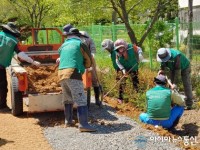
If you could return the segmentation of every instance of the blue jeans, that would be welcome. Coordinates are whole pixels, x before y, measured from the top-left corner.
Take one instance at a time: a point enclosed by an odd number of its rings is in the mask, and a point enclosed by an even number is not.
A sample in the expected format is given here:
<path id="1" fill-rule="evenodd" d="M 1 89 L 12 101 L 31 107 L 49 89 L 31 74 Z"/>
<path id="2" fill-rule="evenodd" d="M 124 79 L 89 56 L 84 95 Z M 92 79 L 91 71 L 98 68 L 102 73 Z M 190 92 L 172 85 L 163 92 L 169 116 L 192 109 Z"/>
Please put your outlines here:
<path id="1" fill-rule="evenodd" d="M 182 116 L 184 109 L 184 107 L 180 106 L 174 106 L 171 111 L 171 113 L 169 119 L 165 120 L 158 120 L 150 119 L 147 113 L 142 113 L 142 115 L 141 113 L 139 117 L 142 122 L 145 123 L 149 124 L 162 126 L 164 128 L 168 128 L 172 127 L 174 122 Z"/>

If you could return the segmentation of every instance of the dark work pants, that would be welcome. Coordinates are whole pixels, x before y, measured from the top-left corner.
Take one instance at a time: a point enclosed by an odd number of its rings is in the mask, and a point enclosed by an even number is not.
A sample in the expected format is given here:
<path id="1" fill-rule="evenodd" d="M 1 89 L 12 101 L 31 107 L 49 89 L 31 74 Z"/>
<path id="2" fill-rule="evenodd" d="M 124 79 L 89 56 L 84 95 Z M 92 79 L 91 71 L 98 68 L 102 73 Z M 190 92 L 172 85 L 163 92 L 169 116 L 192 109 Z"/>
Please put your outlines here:
<path id="1" fill-rule="evenodd" d="M 139 82 L 138 75 L 138 71 L 133 71 L 129 73 L 129 75 L 131 78 L 133 86 L 138 93 L 138 86 Z M 123 100 L 123 94 L 125 89 L 126 83 L 126 79 L 128 78 L 126 78 L 122 79 L 122 81 L 120 82 L 119 89 L 119 99 Z"/>
<path id="2" fill-rule="evenodd" d="M 4 68 L 0 68 L 0 108 L 2 108 L 6 107 L 7 99 L 7 93 L 8 91 L 7 86 L 8 82 L 7 84 L 6 69 Z"/>

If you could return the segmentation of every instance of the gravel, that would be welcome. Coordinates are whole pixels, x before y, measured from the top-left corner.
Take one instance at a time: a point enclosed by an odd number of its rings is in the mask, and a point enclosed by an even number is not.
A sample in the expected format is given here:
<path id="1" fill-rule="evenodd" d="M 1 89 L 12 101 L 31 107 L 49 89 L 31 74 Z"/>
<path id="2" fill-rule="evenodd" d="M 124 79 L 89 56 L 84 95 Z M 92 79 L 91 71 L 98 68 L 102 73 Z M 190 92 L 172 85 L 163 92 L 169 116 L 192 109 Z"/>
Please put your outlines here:
<path id="1" fill-rule="evenodd" d="M 60 126 L 50 127 L 46 127 L 44 130 L 44 134 L 47 139 L 52 146 L 53 150 L 181 150 L 181 148 L 177 147 L 173 141 L 167 137 L 163 137 L 158 135 L 158 134 L 148 130 L 141 128 L 139 124 L 133 120 L 127 117 L 116 114 L 115 110 L 109 106 L 108 107 L 105 103 L 102 109 L 97 107 L 94 103 L 91 106 L 89 113 L 89 118 L 95 121 L 91 125 L 97 129 L 97 132 L 85 133 L 80 133 L 78 129 L 74 127 L 68 128 L 64 128 Z"/>

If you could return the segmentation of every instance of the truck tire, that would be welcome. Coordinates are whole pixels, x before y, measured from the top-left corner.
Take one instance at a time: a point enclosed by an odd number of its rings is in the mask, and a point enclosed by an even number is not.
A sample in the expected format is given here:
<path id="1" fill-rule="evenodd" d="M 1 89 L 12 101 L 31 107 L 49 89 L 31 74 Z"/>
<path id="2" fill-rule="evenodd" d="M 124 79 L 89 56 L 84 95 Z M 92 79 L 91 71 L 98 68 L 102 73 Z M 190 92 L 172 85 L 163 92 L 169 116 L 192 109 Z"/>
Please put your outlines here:
<path id="1" fill-rule="evenodd" d="M 12 113 L 14 116 L 18 116 L 22 114 L 23 112 L 23 99 L 22 92 L 18 91 L 19 92 L 14 92 L 14 99 L 12 99 Z"/>
<path id="2" fill-rule="evenodd" d="M 12 77 L 11 80 L 12 78 L 11 83 L 11 99 L 12 113 L 14 116 L 18 116 L 22 114 L 23 112 L 23 93 L 19 91 L 18 90 L 18 81 L 17 77 Z"/>
<path id="3" fill-rule="evenodd" d="M 90 108 L 91 98 L 91 88 L 90 87 L 86 89 L 87 93 L 87 102 L 88 110 Z"/>

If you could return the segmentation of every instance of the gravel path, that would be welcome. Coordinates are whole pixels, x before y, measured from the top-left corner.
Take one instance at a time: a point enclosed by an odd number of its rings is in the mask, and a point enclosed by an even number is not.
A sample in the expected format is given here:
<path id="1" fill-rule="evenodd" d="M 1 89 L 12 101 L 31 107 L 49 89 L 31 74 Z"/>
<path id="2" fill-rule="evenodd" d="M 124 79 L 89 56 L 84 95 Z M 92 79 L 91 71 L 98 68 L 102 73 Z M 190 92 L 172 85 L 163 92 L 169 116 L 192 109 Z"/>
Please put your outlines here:
<path id="1" fill-rule="evenodd" d="M 109 106 L 108 107 L 105 103 L 103 109 L 100 109 L 96 106 L 93 103 L 89 112 L 90 118 L 94 118 L 91 120 L 96 120 L 92 125 L 99 131 L 91 133 L 80 133 L 77 128 L 63 128 L 58 126 L 54 127 L 48 127 L 44 129 L 44 134 L 47 139 L 52 146 L 54 150 L 180 150 L 181 148 L 175 146 L 173 142 L 170 143 L 168 137 L 162 137 L 157 135 L 157 134 L 145 129 L 141 128 L 139 124 L 127 117 L 116 114 L 115 110 Z"/>

